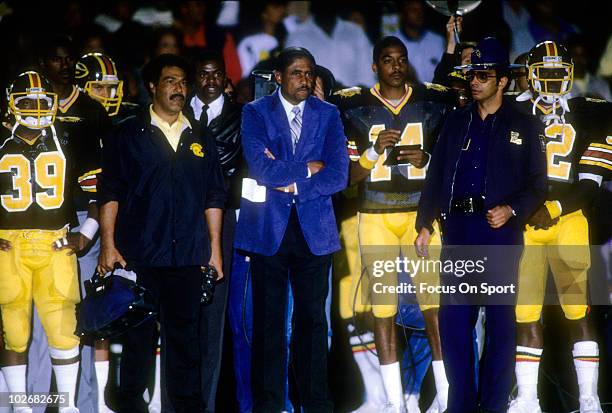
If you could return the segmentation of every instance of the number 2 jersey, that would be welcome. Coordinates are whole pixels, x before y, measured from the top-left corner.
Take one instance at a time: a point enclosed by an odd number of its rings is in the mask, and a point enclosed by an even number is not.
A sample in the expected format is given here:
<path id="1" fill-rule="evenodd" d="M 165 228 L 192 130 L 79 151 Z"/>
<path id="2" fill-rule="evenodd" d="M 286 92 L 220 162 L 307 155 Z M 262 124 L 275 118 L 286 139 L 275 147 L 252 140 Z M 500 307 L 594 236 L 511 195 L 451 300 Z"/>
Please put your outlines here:
<path id="1" fill-rule="evenodd" d="M 41 130 L 40 136 L 33 142 L 27 142 L 9 131 L 0 141 L 0 229 L 29 229 L 56 230 L 71 224 L 76 226 L 76 211 L 74 203 L 74 191 L 78 191 L 89 200 L 95 200 L 95 171 L 99 169 L 99 149 L 88 147 L 87 141 L 70 140 L 60 131 L 51 126 Z"/>
<path id="2" fill-rule="evenodd" d="M 331 101 L 338 106 L 341 113 L 345 129 L 349 154 L 352 161 L 358 161 L 360 156 L 375 143 L 381 131 L 387 129 L 398 129 L 401 134 L 399 145 L 419 145 L 429 156 L 437 138 L 446 110 L 454 100 L 454 95 L 450 90 L 442 86 L 433 84 L 419 84 L 407 87 L 406 93 L 400 101 L 394 102 L 382 98 L 378 84 L 368 90 L 357 87 L 341 90 L 335 93 Z M 380 157 L 366 180 L 359 185 L 359 212 L 370 213 L 404 212 L 415 210 L 418 204 L 428 165 L 420 169 L 410 165 L 400 165 L 388 166 L 384 164 L 391 149 L 387 149 Z"/>
<path id="3" fill-rule="evenodd" d="M 544 129 L 547 159 L 548 191 L 547 199 L 559 201 L 561 205 L 563 215 L 581 209 L 586 206 L 581 198 L 581 193 L 576 191 L 576 184 L 580 178 L 588 177 L 601 183 L 600 177 L 606 173 L 606 167 L 612 168 L 612 158 L 610 154 L 602 143 L 610 132 L 606 128 L 609 119 L 612 114 L 612 104 L 600 100 L 580 97 L 567 100 L 569 111 L 564 114 L 564 122 L 560 120 L 550 122 L 546 125 L 548 117 L 551 113 L 551 109 L 540 105 L 536 106 L 536 114 L 545 124 Z M 521 102 L 516 102 L 520 110 L 526 113 L 532 113 L 533 107 L 532 99 Z"/>

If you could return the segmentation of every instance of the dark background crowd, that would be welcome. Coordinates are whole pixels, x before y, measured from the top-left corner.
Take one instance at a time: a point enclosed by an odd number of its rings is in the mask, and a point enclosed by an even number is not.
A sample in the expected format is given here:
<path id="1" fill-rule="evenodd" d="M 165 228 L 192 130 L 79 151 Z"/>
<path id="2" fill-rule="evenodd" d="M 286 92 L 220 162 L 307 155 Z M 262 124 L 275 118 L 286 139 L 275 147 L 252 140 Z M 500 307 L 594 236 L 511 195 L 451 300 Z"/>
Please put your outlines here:
<path id="1" fill-rule="evenodd" d="M 97 51 L 110 55 L 116 62 L 126 81 L 125 100 L 146 103 L 147 95 L 140 81 L 140 68 L 153 57 L 162 53 L 174 53 L 189 56 L 203 47 L 221 50 L 226 61 L 228 75 L 236 89 L 238 100 L 247 101 L 253 98 L 246 78 L 253 63 L 245 61 L 244 53 L 239 53 L 239 45 L 244 38 L 260 33 L 270 33 L 278 42 L 277 48 L 283 47 L 290 32 L 312 15 L 320 26 L 332 25 L 336 16 L 361 26 L 372 44 L 384 35 L 391 34 L 408 19 L 415 19 L 412 24 L 418 32 L 432 31 L 444 37 L 446 17 L 426 7 L 423 18 L 406 15 L 404 2 L 388 1 L 357 1 L 341 0 L 329 2 L 285 1 L 143 1 L 131 0 L 99 1 L 72 1 L 60 0 L 33 4 L 21 1 L 5 1 L 0 3 L 0 34 L 4 59 L 0 69 L 0 82 L 5 86 L 20 72 L 36 64 L 37 50 L 45 36 L 55 33 L 68 33 L 76 43 L 79 55 Z M 513 59 L 532 47 L 531 41 L 556 40 L 571 44 L 579 72 L 611 78 L 610 55 L 603 56 L 612 29 L 607 18 L 605 2 L 561 0 L 516 0 L 496 1 L 488 0 L 464 18 L 462 41 L 476 41 L 487 35 L 494 35 L 507 45 Z M 532 39 L 526 38 L 520 25 L 532 33 Z"/>

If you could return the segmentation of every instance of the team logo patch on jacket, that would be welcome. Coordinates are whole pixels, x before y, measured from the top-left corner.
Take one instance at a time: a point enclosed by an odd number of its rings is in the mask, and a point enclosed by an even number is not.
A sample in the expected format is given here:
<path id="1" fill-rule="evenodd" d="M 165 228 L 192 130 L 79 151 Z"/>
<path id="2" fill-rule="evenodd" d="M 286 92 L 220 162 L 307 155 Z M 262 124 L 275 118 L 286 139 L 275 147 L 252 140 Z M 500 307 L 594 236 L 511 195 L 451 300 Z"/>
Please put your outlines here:
<path id="1" fill-rule="evenodd" d="M 190 150 L 195 154 L 193 155 L 200 157 L 204 157 L 204 153 L 202 149 L 203 149 L 201 144 L 196 143 L 192 143 L 190 146 Z"/>
<path id="2" fill-rule="evenodd" d="M 522 145 L 522 139 L 520 136 L 519 132 L 511 131 L 510 134 L 510 142 L 517 145 Z"/>

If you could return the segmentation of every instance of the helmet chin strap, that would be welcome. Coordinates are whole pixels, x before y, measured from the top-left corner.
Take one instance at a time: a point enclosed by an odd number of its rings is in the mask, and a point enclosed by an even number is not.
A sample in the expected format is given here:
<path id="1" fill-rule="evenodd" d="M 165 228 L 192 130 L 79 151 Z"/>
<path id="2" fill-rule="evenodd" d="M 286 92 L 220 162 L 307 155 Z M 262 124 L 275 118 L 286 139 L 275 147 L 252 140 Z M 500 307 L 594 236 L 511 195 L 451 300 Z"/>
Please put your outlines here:
<path id="1" fill-rule="evenodd" d="M 546 95 L 538 94 L 534 101 L 532 109 L 532 113 L 536 116 L 536 108 L 538 103 L 542 102 L 553 107 L 551 113 L 543 116 L 542 119 L 548 126 L 551 123 L 560 123 L 565 124 L 565 113 L 570 111 L 567 101 L 567 95 L 558 96 L 552 95 Z M 560 111 L 560 113 L 556 112 Z"/>

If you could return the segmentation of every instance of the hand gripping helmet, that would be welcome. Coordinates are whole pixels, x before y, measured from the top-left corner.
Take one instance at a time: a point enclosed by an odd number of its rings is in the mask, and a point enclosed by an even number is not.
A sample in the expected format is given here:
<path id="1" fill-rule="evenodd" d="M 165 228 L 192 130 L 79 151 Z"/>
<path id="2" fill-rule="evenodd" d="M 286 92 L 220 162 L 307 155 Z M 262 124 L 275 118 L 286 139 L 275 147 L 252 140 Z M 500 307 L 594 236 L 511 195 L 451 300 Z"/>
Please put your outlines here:
<path id="1" fill-rule="evenodd" d="M 14 117 L 17 123 L 31 129 L 42 129 L 53 124 L 57 110 L 58 105 L 57 94 L 53 93 L 50 83 L 41 75 L 34 71 L 27 71 L 19 75 L 9 88 L 7 93 L 9 110 Z"/>
<path id="2" fill-rule="evenodd" d="M 101 103 L 110 116 L 116 115 L 119 111 L 123 95 L 123 81 L 119 80 L 115 63 L 110 57 L 100 53 L 88 53 L 80 58 L 76 64 L 75 80 L 79 88 L 93 98 Z"/>
<path id="3" fill-rule="evenodd" d="M 544 102 L 551 104 L 560 97 L 568 94 L 571 90 L 573 82 L 574 66 L 572 59 L 565 47 L 553 41 L 544 41 L 533 47 L 529 53 L 526 64 L 527 66 L 527 78 L 532 91 L 541 96 Z"/>

